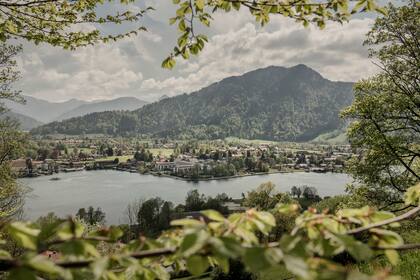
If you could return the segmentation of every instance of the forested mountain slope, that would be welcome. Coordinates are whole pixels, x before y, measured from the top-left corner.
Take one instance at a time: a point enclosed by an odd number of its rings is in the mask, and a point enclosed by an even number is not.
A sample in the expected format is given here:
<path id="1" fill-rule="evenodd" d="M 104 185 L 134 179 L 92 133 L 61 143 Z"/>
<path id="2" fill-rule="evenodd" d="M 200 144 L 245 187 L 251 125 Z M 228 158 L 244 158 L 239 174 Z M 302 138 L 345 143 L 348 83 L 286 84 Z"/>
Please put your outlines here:
<path id="1" fill-rule="evenodd" d="M 177 138 L 193 137 L 198 138 L 222 138 L 228 136 L 233 136 L 252 139 L 265 139 L 285 141 L 306 141 L 315 138 L 319 135 L 339 128 L 342 124 L 338 115 L 340 110 L 351 103 L 353 98 L 352 83 L 342 82 L 333 82 L 323 78 L 320 74 L 304 65 L 299 65 L 289 68 L 272 66 L 252 71 L 240 76 L 230 77 L 195 92 L 161 100 L 130 112 L 126 111 L 95 113 L 61 122 L 56 122 L 45 125 L 33 130 L 33 134 L 47 134 L 60 133 L 67 134 L 100 133 L 125 135 L 130 134 L 140 134 L 163 137 L 167 136 Z"/>

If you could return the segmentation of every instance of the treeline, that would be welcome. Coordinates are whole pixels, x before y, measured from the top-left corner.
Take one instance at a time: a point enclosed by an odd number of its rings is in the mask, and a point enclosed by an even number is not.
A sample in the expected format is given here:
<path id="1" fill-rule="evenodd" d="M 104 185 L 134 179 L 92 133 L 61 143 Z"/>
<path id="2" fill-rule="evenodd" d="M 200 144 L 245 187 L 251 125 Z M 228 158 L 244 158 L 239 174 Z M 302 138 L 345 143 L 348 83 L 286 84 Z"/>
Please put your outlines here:
<path id="1" fill-rule="evenodd" d="M 270 182 L 262 184 L 257 188 L 242 195 L 241 199 L 234 199 L 230 197 L 225 193 L 218 194 L 214 197 L 201 194 L 195 189 L 188 192 L 185 198 L 184 203 L 175 205 L 170 201 L 166 201 L 159 197 L 150 198 L 146 200 L 139 199 L 128 204 L 124 212 L 124 218 L 127 225 L 119 225 L 124 229 L 125 235 L 125 239 L 129 240 L 137 236 L 141 235 L 149 237 L 156 237 L 160 235 L 162 231 L 169 229 L 171 220 L 189 217 L 197 218 L 201 216 L 200 211 L 209 209 L 217 211 L 224 215 L 228 215 L 230 212 L 229 208 L 224 204 L 228 201 L 247 208 L 255 208 L 259 210 L 268 210 L 272 209 L 279 203 L 296 203 L 300 205 L 302 210 L 306 209 L 310 206 L 316 207 L 323 200 L 318 194 L 316 188 L 304 185 L 299 187 L 293 186 L 290 192 L 285 193 L 277 192 L 274 184 Z M 77 211 L 76 216 L 89 225 L 104 225 L 106 222 L 106 215 L 101 208 L 95 208 L 91 206 L 87 208 L 82 208 Z M 292 226 L 294 217 L 287 217 L 279 216 L 278 227 L 275 232 L 279 234 L 289 229 L 287 225 Z M 332 199 L 327 197 L 322 205 L 335 205 L 332 210 L 336 210 L 338 205 L 327 202 Z"/>

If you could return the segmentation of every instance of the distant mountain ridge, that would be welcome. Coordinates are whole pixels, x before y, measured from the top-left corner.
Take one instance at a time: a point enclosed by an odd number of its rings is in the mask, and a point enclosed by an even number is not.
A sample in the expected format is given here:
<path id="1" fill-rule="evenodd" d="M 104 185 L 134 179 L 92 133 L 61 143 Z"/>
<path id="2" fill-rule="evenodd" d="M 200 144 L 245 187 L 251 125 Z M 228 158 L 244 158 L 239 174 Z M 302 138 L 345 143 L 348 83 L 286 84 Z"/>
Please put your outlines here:
<path id="1" fill-rule="evenodd" d="M 98 133 L 117 135 L 127 135 L 136 134 L 160 137 L 187 138 L 222 138 L 230 136 L 252 139 L 263 139 L 283 141 L 306 141 L 314 139 L 319 135 L 338 129 L 343 125 L 338 115 L 341 109 L 351 104 L 353 98 L 352 83 L 330 81 L 322 77 L 319 73 L 304 65 L 299 65 L 289 68 L 274 66 L 255 70 L 239 76 L 229 77 L 193 93 L 163 99 L 131 112 L 111 112 L 95 113 L 65 121 L 48 124 L 33 130 L 33 134 L 52 134 L 56 133 L 69 134 Z"/>
<path id="2" fill-rule="evenodd" d="M 89 101 L 91 102 L 76 99 L 72 99 L 64 102 L 50 102 L 46 100 L 36 98 L 29 96 L 23 96 L 27 103 L 23 104 L 7 101 L 5 103 L 6 107 L 9 108 L 11 112 L 31 118 L 41 123 L 46 123 L 84 115 L 95 112 L 119 110 L 133 110 L 139 108 L 148 103 L 133 97 L 122 97 L 110 100 L 101 100 Z"/>
<path id="3" fill-rule="evenodd" d="M 88 114 L 96 112 L 112 111 L 117 110 L 134 110 L 140 108 L 148 103 L 133 97 L 121 97 L 116 99 L 86 104 L 83 104 L 57 117 L 55 120 L 63 120 Z"/>
<path id="4" fill-rule="evenodd" d="M 43 125 L 43 123 L 28 116 L 13 112 L 9 111 L 0 115 L 0 119 L 7 118 L 13 119 L 19 123 L 20 127 L 23 131 L 29 131 L 32 129 L 41 125 Z"/>
<path id="5" fill-rule="evenodd" d="M 81 100 L 73 99 L 63 102 L 50 102 L 46 100 L 40 99 L 33 97 L 24 95 L 23 97 L 26 101 L 25 104 L 16 103 L 11 101 L 5 101 L 5 105 L 13 112 L 21 114 L 32 118 L 45 123 L 52 121 L 63 113 L 74 109 L 81 105 L 89 103 Z"/>

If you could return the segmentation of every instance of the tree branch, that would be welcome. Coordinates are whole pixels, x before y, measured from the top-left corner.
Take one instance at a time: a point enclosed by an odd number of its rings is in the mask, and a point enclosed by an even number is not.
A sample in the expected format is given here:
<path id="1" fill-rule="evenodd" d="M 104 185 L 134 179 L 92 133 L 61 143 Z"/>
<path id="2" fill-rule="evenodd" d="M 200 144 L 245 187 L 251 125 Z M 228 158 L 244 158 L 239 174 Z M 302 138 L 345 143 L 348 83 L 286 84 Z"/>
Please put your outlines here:
<path id="1" fill-rule="evenodd" d="M 420 206 L 415 207 L 417 208 L 412 209 L 405 213 L 399 216 L 389 219 L 379 222 L 370 224 L 366 226 L 360 227 L 346 232 L 346 234 L 357 234 L 368 230 L 386 225 L 404 220 L 409 218 L 415 215 L 419 212 L 420 212 Z"/>

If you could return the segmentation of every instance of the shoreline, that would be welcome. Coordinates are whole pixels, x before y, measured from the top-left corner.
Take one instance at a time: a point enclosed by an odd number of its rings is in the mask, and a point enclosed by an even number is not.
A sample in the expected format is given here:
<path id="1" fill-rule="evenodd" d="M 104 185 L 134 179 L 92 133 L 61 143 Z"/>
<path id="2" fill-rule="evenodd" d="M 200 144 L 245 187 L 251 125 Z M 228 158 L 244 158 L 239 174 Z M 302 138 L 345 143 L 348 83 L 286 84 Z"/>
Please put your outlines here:
<path id="1" fill-rule="evenodd" d="M 208 181 L 219 180 L 226 180 L 244 177 L 257 176 L 275 174 L 284 173 L 282 174 L 291 173 L 295 173 L 306 172 L 303 170 L 296 170 L 294 171 L 275 171 L 256 173 L 238 175 L 228 176 L 219 177 L 203 178 L 194 179 L 175 176 L 167 174 L 160 174 L 160 175 L 155 172 L 144 173 L 152 176 L 169 178 L 183 181 L 192 182 Z"/>
<path id="2" fill-rule="evenodd" d="M 304 170 L 298 169 L 296 170 L 278 171 L 261 172 L 255 173 L 241 174 L 230 176 L 217 177 L 201 178 L 196 179 L 180 177 L 162 173 L 158 174 L 158 172 L 154 171 L 150 171 L 146 173 L 142 173 L 138 171 L 119 169 L 114 168 L 110 169 L 94 169 L 88 170 L 88 169 L 69 171 L 71 172 L 61 172 L 49 174 L 39 174 L 38 176 L 28 177 L 19 177 L 22 178 L 35 178 L 39 177 L 57 175 L 61 173 L 77 173 L 81 171 L 89 171 L 106 170 L 110 170 L 122 172 L 136 173 L 142 175 L 151 175 L 157 177 L 161 177 L 190 182 L 210 181 L 221 180 L 227 180 L 239 178 L 243 177 L 258 176 L 268 175 L 275 174 L 301 173 L 317 173 L 321 174 L 330 173 L 345 174 L 345 172 L 327 172 L 323 173 L 315 172 L 309 172 Z M 54 180 L 55 178 L 54 176 L 49 180 Z"/>

